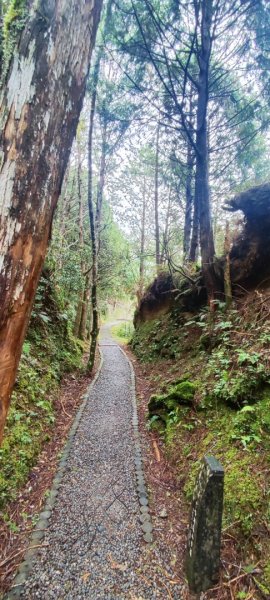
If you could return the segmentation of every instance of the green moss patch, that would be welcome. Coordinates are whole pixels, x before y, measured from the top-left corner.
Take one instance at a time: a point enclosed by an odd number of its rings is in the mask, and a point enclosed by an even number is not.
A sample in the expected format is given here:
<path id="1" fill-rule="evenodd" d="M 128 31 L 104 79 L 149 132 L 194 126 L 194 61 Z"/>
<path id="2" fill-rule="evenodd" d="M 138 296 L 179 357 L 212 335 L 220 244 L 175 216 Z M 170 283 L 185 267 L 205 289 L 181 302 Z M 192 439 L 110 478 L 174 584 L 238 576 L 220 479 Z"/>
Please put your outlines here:
<path id="1" fill-rule="evenodd" d="M 83 348 L 82 344 L 73 338 L 66 321 L 55 299 L 50 296 L 49 308 L 46 313 L 40 303 L 40 291 L 37 297 L 27 338 L 24 344 L 17 377 L 6 424 L 3 441 L 0 451 L 0 507 L 3 508 L 10 501 L 16 499 L 18 492 L 27 479 L 30 470 L 35 463 L 44 443 L 50 439 L 50 433 L 54 425 L 55 417 L 55 400 L 58 394 L 62 375 L 67 372 L 74 371 L 82 366 L 82 356 Z"/>

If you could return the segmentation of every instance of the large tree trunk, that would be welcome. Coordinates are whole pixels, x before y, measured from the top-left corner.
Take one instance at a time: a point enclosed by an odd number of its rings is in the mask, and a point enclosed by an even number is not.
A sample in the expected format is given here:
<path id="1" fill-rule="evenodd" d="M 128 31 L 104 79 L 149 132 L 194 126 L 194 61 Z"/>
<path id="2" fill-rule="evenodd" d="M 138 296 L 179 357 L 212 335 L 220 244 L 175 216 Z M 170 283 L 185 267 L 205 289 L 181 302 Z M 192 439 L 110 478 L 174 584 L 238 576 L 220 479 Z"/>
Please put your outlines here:
<path id="1" fill-rule="evenodd" d="M 210 304 L 215 297 L 216 287 L 216 279 L 214 271 L 214 258 L 215 252 L 211 218 L 209 184 L 209 157 L 207 123 L 207 113 L 209 93 L 209 65 L 211 53 L 211 25 L 213 6 L 213 0 L 203 0 L 201 11 L 201 45 L 199 55 L 199 80 L 196 131 L 196 166 L 195 189 L 195 200 L 198 204 L 200 219 L 200 242 L 202 262 L 202 268 L 207 289 Z"/>
<path id="2" fill-rule="evenodd" d="M 0 437 L 2 433 L 21 352 L 22 345 L 47 247 L 54 210 L 58 199 L 65 170 L 76 129 L 84 95 L 88 69 L 102 2 L 97 0 L 56 0 L 49 3 L 42 0 L 38 10 L 33 7 L 20 40 L 19 46 L 14 55 L 0 100 L 0 187 L 1 201 L 0 224 L 0 377 Z"/>

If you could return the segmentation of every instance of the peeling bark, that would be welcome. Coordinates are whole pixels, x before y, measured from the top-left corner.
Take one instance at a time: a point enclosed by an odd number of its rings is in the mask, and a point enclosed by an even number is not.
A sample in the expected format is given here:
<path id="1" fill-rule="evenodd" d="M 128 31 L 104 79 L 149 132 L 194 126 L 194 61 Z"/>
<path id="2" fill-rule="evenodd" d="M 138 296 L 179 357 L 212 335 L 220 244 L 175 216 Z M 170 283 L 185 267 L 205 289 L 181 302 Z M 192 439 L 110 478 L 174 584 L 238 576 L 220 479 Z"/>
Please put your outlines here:
<path id="1" fill-rule="evenodd" d="M 102 2 L 98 0 L 53 0 L 49 2 L 41 0 L 38 10 L 33 7 L 10 66 L 5 88 L 1 91 L 0 104 L 0 239 L 0 437 L 1 437 L 27 325 L 29 319 L 37 285 L 46 252 L 53 215 L 59 195 L 82 104 L 91 55 Z"/>

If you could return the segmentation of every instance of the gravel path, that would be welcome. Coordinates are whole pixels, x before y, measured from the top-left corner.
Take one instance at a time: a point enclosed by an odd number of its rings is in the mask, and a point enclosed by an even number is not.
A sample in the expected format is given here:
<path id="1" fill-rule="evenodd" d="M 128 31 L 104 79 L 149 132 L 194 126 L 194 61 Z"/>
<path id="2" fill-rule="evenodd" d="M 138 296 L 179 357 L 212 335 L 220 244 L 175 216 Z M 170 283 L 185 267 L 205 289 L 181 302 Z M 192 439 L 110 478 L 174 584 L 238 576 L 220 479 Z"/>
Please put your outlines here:
<path id="1" fill-rule="evenodd" d="M 34 561 L 34 566 L 19 597 L 23 599 L 62 600 L 99 599 L 114 600 L 118 599 L 145 600 L 169 597 L 163 588 L 151 578 L 143 577 L 141 565 L 142 556 L 152 554 L 143 540 L 140 521 L 140 509 L 136 487 L 134 464 L 134 434 L 132 424 L 132 395 L 130 366 L 125 356 L 109 335 L 108 329 L 104 329 L 101 344 L 104 360 L 100 376 L 92 388 L 70 452 L 65 473 L 43 543 L 48 545 L 38 551 Z M 179 591 L 174 588 L 172 598 L 180 598 Z"/>

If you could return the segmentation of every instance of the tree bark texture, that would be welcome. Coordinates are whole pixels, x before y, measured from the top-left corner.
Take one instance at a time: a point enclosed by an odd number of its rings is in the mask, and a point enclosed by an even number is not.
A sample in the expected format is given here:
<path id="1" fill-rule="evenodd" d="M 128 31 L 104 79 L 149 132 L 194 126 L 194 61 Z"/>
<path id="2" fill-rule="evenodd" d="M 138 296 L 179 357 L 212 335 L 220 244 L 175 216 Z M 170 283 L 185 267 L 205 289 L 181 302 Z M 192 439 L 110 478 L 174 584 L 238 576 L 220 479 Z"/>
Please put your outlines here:
<path id="1" fill-rule="evenodd" d="M 199 219 L 200 217 L 199 212 L 198 199 L 196 194 L 194 194 L 194 200 L 192 224 L 192 229 L 190 247 L 189 257 L 189 261 L 195 263 L 198 259 L 199 236 L 200 226 Z"/>
<path id="2" fill-rule="evenodd" d="M 138 296 L 138 304 L 142 297 L 143 293 L 144 283 L 145 261 L 145 231 L 146 209 L 146 178 L 144 175 L 143 184 L 143 195 L 142 202 L 143 200 L 142 209 L 141 225 L 140 256 L 139 275 L 140 277 L 137 298 Z"/>
<path id="3" fill-rule="evenodd" d="M 0 402 L 0 435 L 1 437 L 23 342 L 48 242 L 54 210 L 60 193 L 63 178 L 83 101 L 90 60 L 102 3 L 98 0 L 41 0 L 37 11 L 33 4 L 25 27 L 11 63 L 5 86 L 1 91 L 0 106 L 0 230 Z"/>
<path id="4" fill-rule="evenodd" d="M 78 335 L 79 339 L 83 340 L 87 339 L 86 338 L 87 318 L 90 295 L 90 275 L 88 272 L 85 278 L 85 282 L 84 287 L 82 304 L 81 311 L 81 316 Z"/>
<path id="5" fill-rule="evenodd" d="M 94 366 L 97 340 L 98 336 L 98 316 L 97 293 L 98 263 L 97 259 L 98 253 L 95 222 L 95 215 L 93 193 L 93 143 L 94 121 L 99 73 L 101 58 L 100 50 L 99 52 L 94 65 L 93 80 L 93 88 L 91 98 L 88 137 L 88 206 L 91 238 L 92 258 L 92 275 L 91 298 L 91 332 L 90 336 L 91 340 L 89 357 L 88 362 L 88 370 L 91 372 Z"/>
<path id="6" fill-rule="evenodd" d="M 154 192 L 154 196 L 155 218 L 155 234 L 156 256 L 156 265 L 158 269 L 161 261 L 160 252 L 160 242 L 159 219 L 159 187 L 158 189 L 159 181 L 159 142 L 160 126 L 159 122 L 157 126 L 156 143 L 155 166 L 155 173 Z"/>
<path id="7" fill-rule="evenodd" d="M 92 279 L 91 296 L 92 318 L 91 340 L 88 367 L 90 373 L 93 369 L 95 360 L 97 342 L 99 333 L 99 318 L 98 295 L 98 264 L 100 244 L 100 230 L 102 210 L 103 196 L 105 182 L 106 160 L 106 148 L 107 144 L 106 131 L 106 123 L 105 123 L 102 135 L 102 142 L 99 178 L 97 194 L 96 211 L 94 210 L 93 197 L 93 192 L 89 190 L 89 182 L 88 185 L 88 201 L 90 225 L 92 250 Z M 90 157 L 91 159 L 91 174 L 92 172 L 92 158 L 93 124 L 90 119 L 89 134 L 88 147 L 91 143 L 91 149 L 88 154 L 88 172 L 90 168 Z M 91 175 L 91 186 L 92 184 L 92 173 Z M 94 119 L 94 110 L 93 115 L 93 121 Z"/>
<path id="8" fill-rule="evenodd" d="M 226 221 L 226 228 L 224 244 L 225 265 L 224 268 L 224 289 L 226 305 L 227 308 L 230 308 L 232 301 L 232 288 L 230 268 L 230 253 L 231 247 L 230 236 L 230 232 L 229 221 Z"/>
<path id="9" fill-rule="evenodd" d="M 169 250 L 169 230 L 171 211 L 171 187 L 169 188 L 168 201 L 166 213 L 165 226 L 163 234 L 163 245 L 160 264 L 164 265 L 168 260 Z"/>
<path id="10" fill-rule="evenodd" d="M 79 146 L 79 141 L 78 143 L 78 156 L 77 179 L 78 200 L 79 204 L 79 244 L 81 259 L 81 274 L 82 280 L 84 276 L 85 266 L 83 258 L 84 243 L 83 220 L 83 203 L 81 189 L 81 169 L 82 165 Z M 80 337 L 80 329 L 82 316 L 84 297 L 84 284 L 78 295 L 78 301 L 76 315 L 73 332 L 75 337 Z"/>
<path id="11" fill-rule="evenodd" d="M 187 166 L 186 189 L 186 198 L 185 213 L 184 232 L 183 249 L 183 253 L 184 263 L 188 260 L 189 255 L 191 246 L 190 247 L 191 239 L 192 219 L 193 199 L 192 188 L 193 168 L 194 164 L 193 157 L 192 148 L 190 143 L 188 143 L 187 154 Z"/>
<path id="12" fill-rule="evenodd" d="M 200 222 L 200 242 L 202 262 L 202 266 L 210 304 L 214 298 L 216 289 L 216 279 L 214 271 L 214 258 L 215 252 L 211 218 L 209 184 L 209 151 L 208 147 L 207 114 L 209 94 L 209 67 L 211 52 L 211 27 L 213 7 L 213 0 L 203 0 L 201 7 L 201 18 L 200 49 L 198 57 L 199 65 L 198 96 L 196 131 L 196 166 L 195 189 L 195 203 L 197 202 L 199 208 Z"/>

